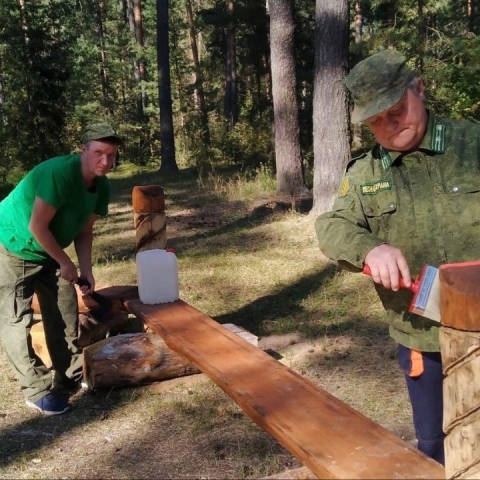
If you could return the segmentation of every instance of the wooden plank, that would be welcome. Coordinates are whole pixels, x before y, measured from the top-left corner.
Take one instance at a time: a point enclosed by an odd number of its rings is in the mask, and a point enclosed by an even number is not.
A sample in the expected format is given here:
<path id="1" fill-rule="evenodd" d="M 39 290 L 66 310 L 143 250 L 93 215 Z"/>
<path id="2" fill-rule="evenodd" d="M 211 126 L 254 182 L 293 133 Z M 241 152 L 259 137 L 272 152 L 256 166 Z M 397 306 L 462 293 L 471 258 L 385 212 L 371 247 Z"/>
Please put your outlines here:
<path id="1" fill-rule="evenodd" d="M 171 349 L 189 359 L 235 400 L 251 419 L 275 438 L 319 478 L 355 478 L 359 479 L 416 478 L 445 478 L 444 468 L 387 430 L 353 409 L 303 377 L 229 331 L 213 320 L 181 300 L 172 303 L 157 305 L 146 305 L 137 300 L 127 300 L 125 304 L 129 311 L 141 319 L 156 333 L 160 335 Z"/>

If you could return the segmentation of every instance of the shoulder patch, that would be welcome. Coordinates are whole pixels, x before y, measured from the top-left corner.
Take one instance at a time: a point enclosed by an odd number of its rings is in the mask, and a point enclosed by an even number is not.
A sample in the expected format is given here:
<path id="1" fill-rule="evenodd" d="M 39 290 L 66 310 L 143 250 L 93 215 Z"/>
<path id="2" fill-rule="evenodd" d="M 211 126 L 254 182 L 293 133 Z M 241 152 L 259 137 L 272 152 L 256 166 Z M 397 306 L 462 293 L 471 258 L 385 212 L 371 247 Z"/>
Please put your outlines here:
<path id="1" fill-rule="evenodd" d="M 346 196 L 346 195 L 350 189 L 350 181 L 348 177 L 344 177 L 338 191 L 338 197 L 341 197 L 339 198 Z"/>

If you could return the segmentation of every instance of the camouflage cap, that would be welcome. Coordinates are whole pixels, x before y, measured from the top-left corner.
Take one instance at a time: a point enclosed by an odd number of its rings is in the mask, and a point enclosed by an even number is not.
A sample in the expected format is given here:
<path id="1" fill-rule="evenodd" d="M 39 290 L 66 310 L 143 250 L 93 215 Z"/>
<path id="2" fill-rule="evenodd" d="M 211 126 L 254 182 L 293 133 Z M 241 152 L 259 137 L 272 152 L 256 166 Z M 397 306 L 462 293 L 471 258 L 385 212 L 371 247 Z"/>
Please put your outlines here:
<path id="1" fill-rule="evenodd" d="M 390 108 L 400 100 L 405 92 L 407 86 L 415 77 L 414 72 L 407 66 L 405 58 L 398 52 L 390 48 L 379 52 L 363 60 L 354 67 L 345 79 L 345 84 L 351 93 L 355 104 L 351 119 L 353 123 L 358 123 Z"/>
<path id="2" fill-rule="evenodd" d="M 110 138 L 115 140 L 118 144 L 122 144 L 122 139 L 109 124 L 105 123 L 94 123 L 86 126 L 82 136 L 82 143 L 84 144 L 89 141 Z"/>

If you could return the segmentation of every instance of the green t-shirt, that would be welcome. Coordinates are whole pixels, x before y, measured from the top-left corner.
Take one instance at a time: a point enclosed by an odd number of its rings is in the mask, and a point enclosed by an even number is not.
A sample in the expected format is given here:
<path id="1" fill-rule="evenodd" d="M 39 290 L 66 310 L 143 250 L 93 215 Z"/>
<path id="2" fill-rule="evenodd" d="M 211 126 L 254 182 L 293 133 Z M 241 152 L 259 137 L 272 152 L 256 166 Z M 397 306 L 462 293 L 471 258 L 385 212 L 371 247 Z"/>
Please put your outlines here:
<path id="1" fill-rule="evenodd" d="M 80 154 L 74 154 L 53 158 L 42 162 L 27 174 L 15 188 L 0 204 L 0 241 L 6 249 L 24 259 L 41 262 L 49 260 L 49 256 L 38 243 L 30 231 L 29 225 L 36 196 L 40 198 L 57 209 L 49 227 L 59 245 L 64 248 L 70 245 L 83 228 L 88 218 L 92 213 L 102 216 L 107 215 L 110 192 L 109 180 L 105 177 L 96 177 L 95 191 L 88 191 L 83 181 L 80 158 Z"/>

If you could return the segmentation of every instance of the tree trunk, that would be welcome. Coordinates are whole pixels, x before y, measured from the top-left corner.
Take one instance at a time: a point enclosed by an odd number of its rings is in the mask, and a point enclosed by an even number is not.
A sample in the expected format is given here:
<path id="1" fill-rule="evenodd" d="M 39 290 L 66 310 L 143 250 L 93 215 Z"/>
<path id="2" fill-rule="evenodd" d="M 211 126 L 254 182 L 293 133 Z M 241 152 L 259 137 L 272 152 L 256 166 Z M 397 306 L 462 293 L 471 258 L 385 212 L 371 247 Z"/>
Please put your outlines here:
<path id="1" fill-rule="evenodd" d="M 146 71 L 145 60 L 143 56 L 144 44 L 144 39 L 141 0 L 127 0 L 128 21 L 130 30 L 135 40 L 137 51 L 136 57 L 133 62 L 134 66 L 134 71 L 135 81 L 140 91 L 139 98 L 137 102 L 138 117 L 142 120 L 145 116 L 145 110 L 148 104 L 148 100 L 144 83 L 146 79 Z"/>
<path id="2" fill-rule="evenodd" d="M 274 112 L 275 146 L 277 189 L 278 193 L 294 196 L 304 194 L 308 191 L 305 186 L 300 145 L 300 135 L 298 105 L 296 90 L 296 81 L 294 33 L 295 26 L 294 21 L 292 0 L 269 0 L 268 5 L 270 17 L 270 42 L 271 54 L 272 88 Z"/>
<path id="3" fill-rule="evenodd" d="M 468 27 L 469 31 L 474 32 L 472 33 L 478 34 L 479 30 L 478 26 L 480 13 L 479 10 L 480 6 L 479 5 L 479 0 L 467 0 L 467 13 Z"/>
<path id="4" fill-rule="evenodd" d="M 355 30 L 355 44 L 356 56 L 360 56 L 362 52 L 363 30 L 363 24 L 362 0 L 355 0 L 354 5 L 355 16 L 354 20 Z M 352 150 L 358 150 L 362 145 L 362 128 L 361 123 L 353 125 Z"/>
<path id="5" fill-rule="evenodd" d="M 110 91 L 109 81 L 106 64 L 106 56 L 105 35 L 106 35 L 104 23 L 105 11 L 105 0 L 94 0 L 93 2 L 97 31 L 100 52 L 99 65 L 99 73 L 102 89 L 102 95 L 103 99 L 102 104 L 108 114 L 113 114 L 113 110 L 110 98 L 109 89 Z"/>
<path id="6" fill-rule="evenodd" d="M 5 123 L 4 112 L 4 100 L 5 102 L 4 95 L 4 77 L 2 73 L 2 65 L 0 61 L 0 124 L 4 124 Z"/>
<path id="7" fill-rule="evenodd" d="M 160 171 L 178 171 L 178 168 L 175 157 L 175 151 L 171 89 L 169 51 L 169 0 L 156 0 L 157 16 L 157 51 L 158 73 L 158 84 L 159 96 L 160 118 L 161 156 L 161 164 Z"/>
<path id="8" fill-rule="evenodd" d="M 344 0 L 316 0 L 314 96 L 313 100 L 314 116 L 313 120 L 314 168 L 313 204 L 312 213 L 319 214 L 331 209 L 341 179 L 343 175 L 350 155 L 349 150 L 349 131 L 347 91 L 343 84 L 348 58 L 348 2 Z"/>
<path id="9" fill-rule="evenodd" d="M 194 67 L 194 101 L 195 109 L 200 113 L 201 127 L 201 134 L 204 145 L 210 146 L 210 136 L 208 122 L 208 118 L 203 87 L 198 50 L 196 33 L 194 25 L 191 0 L 186 0 L 186 7 L 187 19 L 189 27 L 189 35 Z"/>
<path id="10" fill-rule="evenodd" d="M 227 25 L 226 46 L 226 70 L 225 93 L 225 115 L 228 120 L 228 124 L 230 129 L 234 127 L 238 120 L 237 103 L 237 92 L 236 69 L 236 51 L 235 28 L 235 23 L 233 18 L 234 10 L 234 0 L 227 0 L 227 10 L 230 20 Z"/>
<path id="11" fill-rule="evenodd" d="M 417 7 L 417 17 L 418 39 L 418 43 L 417 56 L 418 54 L 417 69 L 420 76 L 423 76 L 424 68 L 424 60 L 425 50 L 426 34 L 425 21 L 423 9 L 423 0 L 418 0 Z"/>

